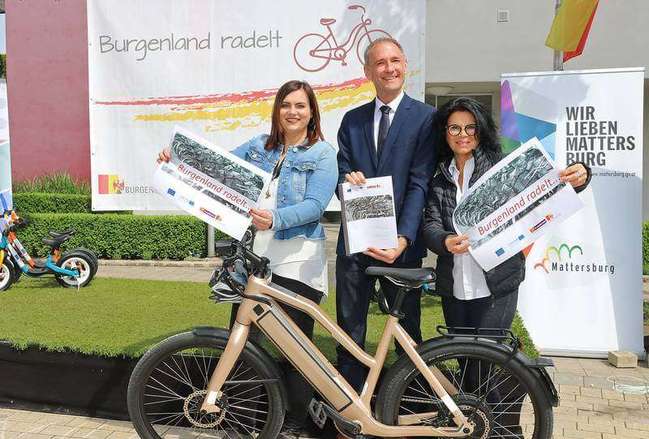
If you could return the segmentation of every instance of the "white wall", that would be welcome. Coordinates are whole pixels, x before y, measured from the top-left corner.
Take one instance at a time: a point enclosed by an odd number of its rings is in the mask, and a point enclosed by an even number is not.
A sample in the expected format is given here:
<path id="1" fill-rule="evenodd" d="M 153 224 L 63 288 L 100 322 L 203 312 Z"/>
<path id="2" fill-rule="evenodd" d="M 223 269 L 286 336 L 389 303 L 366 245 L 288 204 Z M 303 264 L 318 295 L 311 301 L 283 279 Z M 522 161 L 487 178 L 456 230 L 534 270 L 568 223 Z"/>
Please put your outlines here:
<path id="1" fill-rule="evenodd" d="M 500 81 L 500 73 L 552 70 L 553 51 L 544 44 L 554 16 L 554 0 L 427 0 L 426 63 L 427 83 L 477 81 Z M 599 5 L 583 55 L 566 63 L 565 70 L 597 68 L 644 66 L 647 70 L 645 74 L 649 76 L 649 0 L 602 0 Z M 510 10 L 510 22 L 498 23 L 496 19 L 498 9 Z"/>

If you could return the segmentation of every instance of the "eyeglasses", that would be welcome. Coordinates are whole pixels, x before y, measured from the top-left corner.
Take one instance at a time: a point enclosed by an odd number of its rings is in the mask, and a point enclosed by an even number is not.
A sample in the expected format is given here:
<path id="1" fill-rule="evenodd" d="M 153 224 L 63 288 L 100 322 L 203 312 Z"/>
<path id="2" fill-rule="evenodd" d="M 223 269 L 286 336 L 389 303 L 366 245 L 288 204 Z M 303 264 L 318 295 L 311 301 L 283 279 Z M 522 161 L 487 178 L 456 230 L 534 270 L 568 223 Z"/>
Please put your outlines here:
<path id="1" fill-rule="evenodd" d="M 463 127 L 456 124 L 451 125 L 446 125 L 446 129 L 449 135 L 454 136 L 459 136 L 463 130 L 467 136 L 474 136 L 477 131 L 477 124 L 469 124 Z"/>

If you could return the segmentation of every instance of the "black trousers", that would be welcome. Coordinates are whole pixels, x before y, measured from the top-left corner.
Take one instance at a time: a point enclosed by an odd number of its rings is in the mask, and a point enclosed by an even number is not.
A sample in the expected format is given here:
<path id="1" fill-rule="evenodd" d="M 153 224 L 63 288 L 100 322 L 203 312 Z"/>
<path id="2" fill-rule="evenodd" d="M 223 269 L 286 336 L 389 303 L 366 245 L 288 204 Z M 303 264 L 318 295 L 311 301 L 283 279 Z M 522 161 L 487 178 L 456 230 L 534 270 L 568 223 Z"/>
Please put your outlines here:
<path id="1" fill-rule="evenodd" d="M 289 422 L 301 426 L 305 425 L 308 413 L 308 406 L 314 394 L 313 388 L 293 366 L 288 360 L 285 359 L 279 370 L 283 370 L 287 393 L 289 397 L 285 422 Z M 323 293 L 299 281 L 273 274 L 272 282 L 311 300 L 317 303 L 321 301 Z M 314 325 L 314 320 L 305 313 L 280 303 L 282 308 L 305 334 L 311 340 L 313 339 Z M 262 335 L 257 327 L 252 326 L 248 337 L 260 342 Z M 239 306 L 235 304 L 232 308 L 230 326 L 232 326 Z"/>
<path id="2" fill-rule="evenodd" d="M 407 264 L 386 264 L 363 254 L 358 254 L 350 256 L 337 256 L 336 265 L 336 308 L 338 325 L 364 350 L 367 328 L 367 318 L 371 294 L 377 277 L 365 275 L 365 268 L 372 266 L 390 266 L 396 268 L 421 268 L 421 260 Z M 421 315 L 420 304 L 421 290 L 414 290 L 407 293 L 403 302 L 402 311 L 406 316 L 399 322 L 417 344 L 422 340 L 420 326 Z M 338 346 L 337 351 L 338 370 L 347 381 L 354 387 L 359 392 L 367 374 L 367 368 L 342 347 Z M 381 286 L 389 305 L 393 303 L 398 288 L 386 279 L 380 278 Z"/>
<path id="3" fill-rule="evenodd" d="M 447 326 L 460 327 L 473 327 L 510 329 L 517 307 L 518 289 L 508 293 L 495 297 L 489 296 L 484 298 L 469 300 L 460 300 L 454 297 L 442 297 L 442 307 L 445 320 Z"/>

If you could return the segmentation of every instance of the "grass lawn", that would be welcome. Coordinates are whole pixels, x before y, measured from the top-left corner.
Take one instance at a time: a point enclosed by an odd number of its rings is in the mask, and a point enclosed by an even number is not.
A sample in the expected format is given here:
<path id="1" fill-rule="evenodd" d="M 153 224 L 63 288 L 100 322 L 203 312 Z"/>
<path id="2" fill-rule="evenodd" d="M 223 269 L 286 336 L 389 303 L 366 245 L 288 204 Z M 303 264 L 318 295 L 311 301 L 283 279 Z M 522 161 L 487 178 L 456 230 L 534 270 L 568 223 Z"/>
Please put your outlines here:
<path id="1" fill-rule="evenodd" d="M 97 278 L 88 286 L 79 290 L 62 288 L 52 279 L 26 279 L 22 280 L 7 291 L 0 293 L 0 340 L 7 340 L 20 349 L 35 345 L 51 351 L 71 351 L 108 356 L 138 357 L 155 343 L 169 336 L 196 326 L 226 327 L 229 321 L 230 305 L 218 305 L 209 300 L 209 287 L 203 283 Z M 436 336 L 435 326 L 443 323 L 440 299 L 427 296 L 422 299 L 422 330 L 424 339 Z M 368 348 L 370 353 L 374 352 L 386 318 L 373 303 L 368 320 Z M 335 343 L 320 327 L 316 326 L 315 342 L 330 360 L 335 360 Z M 522 339 L 527 355 L 537 355 L 518 315 L 514 323 L 514 332 Z M 331 294 L 323 306 L 329 315 L 335 316 L 335 297 Z"/>

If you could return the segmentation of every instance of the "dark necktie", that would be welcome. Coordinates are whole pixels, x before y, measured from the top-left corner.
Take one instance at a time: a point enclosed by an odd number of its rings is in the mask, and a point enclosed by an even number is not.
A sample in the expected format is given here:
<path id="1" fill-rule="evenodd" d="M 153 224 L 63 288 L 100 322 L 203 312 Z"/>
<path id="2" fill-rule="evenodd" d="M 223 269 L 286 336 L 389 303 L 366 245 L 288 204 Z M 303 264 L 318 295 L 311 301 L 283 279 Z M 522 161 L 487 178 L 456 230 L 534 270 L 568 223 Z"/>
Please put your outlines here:
<path id="1" fill-rule="evenodd" d="M 380 160 L 383 147 L 389 131 L 390 123 L 389 115 L 390 111 L 390 106 L 384 105 L 380 107 L 381 114 L 382 113 L 379 125 L 377 141 L 377 156 L 378 160 Z"/>

